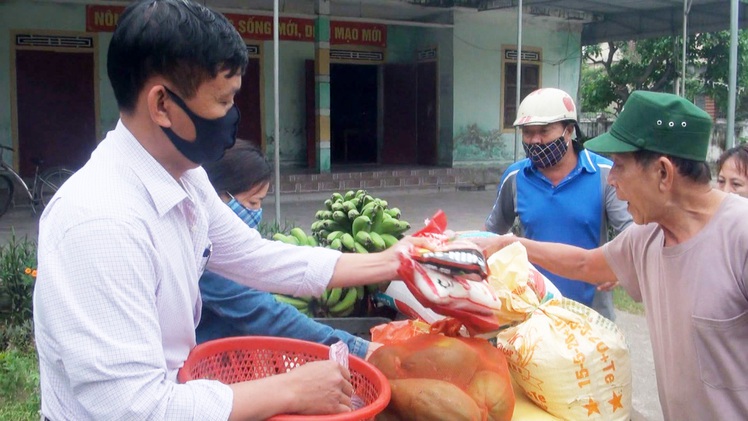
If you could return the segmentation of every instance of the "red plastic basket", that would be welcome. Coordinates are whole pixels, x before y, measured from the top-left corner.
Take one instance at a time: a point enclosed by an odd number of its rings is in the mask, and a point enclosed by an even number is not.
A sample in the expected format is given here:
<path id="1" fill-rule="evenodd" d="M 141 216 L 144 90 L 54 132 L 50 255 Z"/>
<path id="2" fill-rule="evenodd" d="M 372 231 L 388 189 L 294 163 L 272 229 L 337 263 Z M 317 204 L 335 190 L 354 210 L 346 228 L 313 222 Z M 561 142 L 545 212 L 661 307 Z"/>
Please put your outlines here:
<path id="1" fill-rule="evenodd" d="M 220 339 L 206 342 L 195 347 L 190 353 L 183 367 L 179 370 L 178 381 L 182 383 L 196 379 L 213 379 L 228 384 L 262 378 L 286 372 L 308 362 L 329 359 L 329 347 L 317 343 L 287 338 L 271 337 L 245 336 Z M 365 401 L 365 406 L 355 411 L 331 415 L 277 415 L 270 419 L 276 421 L 350 421 L 373 420 L 374 416 L 384 410 L 390 400 L 391 392 L 389 384 L 385 376 L 372 365 L 360 358 L 351 355 L 349 361 L 351 380 L 355 393 Z"/>

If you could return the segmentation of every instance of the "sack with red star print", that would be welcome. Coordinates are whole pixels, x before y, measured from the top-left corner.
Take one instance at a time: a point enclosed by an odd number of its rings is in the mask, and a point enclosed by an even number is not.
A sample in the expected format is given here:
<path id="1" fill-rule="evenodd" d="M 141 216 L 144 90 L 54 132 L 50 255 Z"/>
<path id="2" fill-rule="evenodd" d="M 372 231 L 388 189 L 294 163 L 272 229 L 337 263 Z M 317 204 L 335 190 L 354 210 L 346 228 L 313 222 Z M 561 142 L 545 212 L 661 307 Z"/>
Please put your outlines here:
<path id="1" fill-rule="evenodd" d="M 528 281 L 530 266 L 525 248 L 519 243 L 515 243 L 493 254 L 487 261 L 490 273 L 488 281 L 499 296 L 508 298 L 504 305 L 519 314 L 524 313 L 524 321 L 501 331 L 497 337 L 497 345 L 504 353 L 515 381 L 533 402 L 551 414 L 563 419 L 579 421 L 588 420 L 629 420 L 632 407 L 632 380 L 629 350 L 622 332 L 615 324 L 583 304 L 564 298 L 557 298 L 541 303 L 530 294 L 508 293 L 522 288 Z"/>

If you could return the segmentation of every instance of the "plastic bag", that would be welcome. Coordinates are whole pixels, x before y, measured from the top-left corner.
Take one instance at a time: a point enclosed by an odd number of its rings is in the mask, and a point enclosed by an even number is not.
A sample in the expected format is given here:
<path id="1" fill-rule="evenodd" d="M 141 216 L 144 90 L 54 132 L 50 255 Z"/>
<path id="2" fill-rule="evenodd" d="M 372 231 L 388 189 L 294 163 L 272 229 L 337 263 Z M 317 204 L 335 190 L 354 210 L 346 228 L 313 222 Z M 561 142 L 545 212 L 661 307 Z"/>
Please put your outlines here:
<path id="1" fill-rule="evenodd" d="M 423 247 L 413 247 L 410 253 L 401 255 L 401 263 L 398 273 L 410 292 L 421 305 L 440 315 L 452 317 L 462 322 L 471 336 L 482 335 L 493 336 L 498 330 L 524 320 L 527 312 L 506 311 L 507 296 L 499 296 L 486 278 L 491 271 L 481 251 L 476 244 L 460 237 L 460 233 L 451 233 L 446 230 L 447 221 L 446 216 L 442 211 L 438 211 L 425 227 L 413 235 L 428 240 L 428 244 Z M 555 287 L 548 287 L 549 281 L 533 268 L 531 272 L 533 283 L 528 284 L 539 301 L 555 296 L 560 296 Z M 413 309 L 418 316 L 427 321 L 433 321 L 433 315 L 419 310 L 417 305 L 403 306 L 407 315 Z M 406 303 L 410 301 L 400 293 L 399 297 L 391 300 L 395 306 L 400 307 L 399 303 Z M 526 281 L 522 287 L 529 286 Z M 527 279 L 527 272 L 522 274 Z M 554 291 L 548 295 L 546 291 Z"/>
<path id="2" fill-rule="evenodd" d="M 485 339 L 448 336 L 430 332 L 436 330 L 454 331 L 454 323 L 446 322 L 436 326 L 429 326 L 421 321 L 391 322 L 390 329 L 378 327 L 380 331 L 389 330 L 388 337 L 414 335 L 410 338 L 385 345 L 376 350 L 369 359 L 390 381 L 392 396 L 389 406 L 375 419 L 382 420 L 441 419 L 458 420 L 481 420 L 506 421 L 511 420 L 515 404 L 515 398 L 506 360 L 502 353 Z M 383 339 L 372 331 L 372 338 Z M 424 333 L 427 327 L 429 333 Z"/>

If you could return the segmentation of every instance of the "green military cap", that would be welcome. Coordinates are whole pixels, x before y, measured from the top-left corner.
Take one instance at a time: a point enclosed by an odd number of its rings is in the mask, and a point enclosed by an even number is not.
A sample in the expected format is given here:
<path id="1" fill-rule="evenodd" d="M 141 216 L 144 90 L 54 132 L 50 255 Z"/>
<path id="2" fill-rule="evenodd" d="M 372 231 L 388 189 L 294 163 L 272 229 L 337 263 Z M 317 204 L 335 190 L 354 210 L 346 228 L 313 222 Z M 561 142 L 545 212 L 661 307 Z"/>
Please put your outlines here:
<path id="1" fill-rule="evenodd" d="M 629 97 L 618 117 L 608 132 L 586 142 L 584 147 L 594 152 L 605 153 L 622 153 L 646 150 L 697 161 L 705 161 L 710 141 L 712 126 L 712 119 L 706 112 L 687 100 L 672 94 L 643 91 L 634 91 Z"/>

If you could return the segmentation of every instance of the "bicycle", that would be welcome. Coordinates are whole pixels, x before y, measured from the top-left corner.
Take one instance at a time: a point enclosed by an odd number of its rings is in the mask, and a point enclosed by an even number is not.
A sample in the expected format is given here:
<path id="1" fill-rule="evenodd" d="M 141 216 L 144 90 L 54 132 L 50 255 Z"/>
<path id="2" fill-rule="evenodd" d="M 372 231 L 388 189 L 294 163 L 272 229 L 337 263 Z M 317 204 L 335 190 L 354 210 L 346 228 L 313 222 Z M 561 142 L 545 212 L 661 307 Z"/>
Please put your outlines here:
<path id="1" fill-rule="evenodd" d="M 37 158 L 31 159 L 35 166 L 34 178 L 31 188 L 15 170 L 3 160 L 3 154 L 4 150 L 14 151 L 9 147 L 0 145 L 0 217 L 8 210 L 14 198 L 15 186 L 14 180 L 23 188 L 30 202 L 32 211 L 35 214 L 49 203 L 52 197 L 66 180 L 73 175 L 74 171 L 59 166 L 50 168 L 40 172 L 40 167 L 43 163 L 42 159 Z"/>

